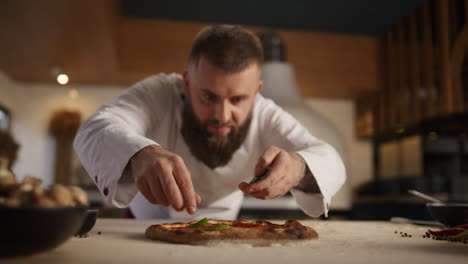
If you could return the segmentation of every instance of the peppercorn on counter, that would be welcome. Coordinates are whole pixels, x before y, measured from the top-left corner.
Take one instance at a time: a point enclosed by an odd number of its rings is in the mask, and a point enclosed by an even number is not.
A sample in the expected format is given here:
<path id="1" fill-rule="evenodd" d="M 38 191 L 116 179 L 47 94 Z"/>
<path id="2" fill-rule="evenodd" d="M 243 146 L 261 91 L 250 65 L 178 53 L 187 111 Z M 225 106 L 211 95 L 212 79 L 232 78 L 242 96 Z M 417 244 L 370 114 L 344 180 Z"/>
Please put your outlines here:
<path id="1" fill-rule="evenodd" d="M 468 245 L 461 242 L 441 241 L 425 237 L 428 228 L 409 224 L 396 224 L 388 222 L 338 221 L 303 220 L 299 222 L 314 228 L 318 233 L 320 238 L 306 243 L 267 247 L 255 247 L 239 244 L 232 245 L 224 244 L 217 246 L 198 246 L 174 244 L 150 240 L 144 237 L 145 229 L 150 225 L 169 222 L 165 220 L 152 220 L 98 219 L 96 226 L 86 237 L 74 237 L 56 249 L 33 256 L 5 259 L 9 263 L 45 263 L 49 264 L 62 263 L 133 263 L 236 263 L 280 263 L 284 264 L 301 263 L 407 263 L 443 263 L 449 261 L 453 263 L 466 263 L 468 259 Z"/>

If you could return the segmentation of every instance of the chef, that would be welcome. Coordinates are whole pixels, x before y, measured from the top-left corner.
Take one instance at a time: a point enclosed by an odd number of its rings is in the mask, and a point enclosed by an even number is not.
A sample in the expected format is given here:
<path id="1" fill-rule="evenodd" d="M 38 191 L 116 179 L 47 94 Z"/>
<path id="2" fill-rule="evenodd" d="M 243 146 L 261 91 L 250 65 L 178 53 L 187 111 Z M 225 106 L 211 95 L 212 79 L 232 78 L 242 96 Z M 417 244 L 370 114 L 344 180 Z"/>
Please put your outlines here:
<path id="1" fill-rule="evenodd" d="M 263 60 L 263 53 L 260 41 L 255 35 L 240 26 L 218 25 L 204 28 L 197 36 L 193 44 L 185 71 L 181 74 L 159 74 L 146 78 L 126 90 L 113 101 L 100 107 L 80 128 L 74 142 L 74 146 L 85 168 L 107 201 L 118 207 L 129 207 L 135 218 L 168 218 L 175 219 L 206 216 L 221 219 L 236 219 L 245 194 L 263 200 L 278 198 L 290 191 L 303 211 L 310 216 L 326 215 L 332 197 L 345 181 L 345 169 L 341 159 L 333 147 L 311 135 L 298 121 L 270 100 L 261 96 L 262 82 L 260 78 Z M 227 209 L 219 212 L 208 209 L 220 207 Z"/>

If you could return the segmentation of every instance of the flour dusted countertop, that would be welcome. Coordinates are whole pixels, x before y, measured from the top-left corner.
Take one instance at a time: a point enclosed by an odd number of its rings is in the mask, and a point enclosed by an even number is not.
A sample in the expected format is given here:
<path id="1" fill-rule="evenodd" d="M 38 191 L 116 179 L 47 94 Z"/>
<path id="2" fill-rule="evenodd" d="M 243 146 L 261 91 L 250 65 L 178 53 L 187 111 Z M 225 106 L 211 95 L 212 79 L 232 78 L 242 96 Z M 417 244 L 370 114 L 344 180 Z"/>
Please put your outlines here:
<path id="1" fill-rule="evenodd" d="M 123 263 L 135 264 L 140 263 L 233 263 L 237 264 L 254 263 L 280 263 L 284 264 L 301 263 L 401 263 L 468 263 L 468 244 L 438 241 L 422 237 L 428 228 L 405 224 L 395 224 L 387 222 L 345 221 L 328 221 L 312 220 L 300 221 L 305 225 L 312 226 L 319 234 L 319 239 L 302 245 L 298 245 L 267 247 L 252 247 L 244 245 L 234 245 L 230 247 L 225 245 L 214 247 L 171 244 L 149 240 L 144 237 L 144 231 L 149 225 L 167 222 L 167 220 L 152 220 L 98 219 L 96 225 L 87 237 L 81 238 L 74 237 L 58 248 L 51 251 L 32 256 L 9 259 L 0 259 L 0 263 L 45 263 L 49 264 L 62 263 L 106 263 L 110 264 Z M 412 237 L 401 237 L 400 232 L 406 233 Z M 285 221 L 272 221 L 280 224 Z"/>

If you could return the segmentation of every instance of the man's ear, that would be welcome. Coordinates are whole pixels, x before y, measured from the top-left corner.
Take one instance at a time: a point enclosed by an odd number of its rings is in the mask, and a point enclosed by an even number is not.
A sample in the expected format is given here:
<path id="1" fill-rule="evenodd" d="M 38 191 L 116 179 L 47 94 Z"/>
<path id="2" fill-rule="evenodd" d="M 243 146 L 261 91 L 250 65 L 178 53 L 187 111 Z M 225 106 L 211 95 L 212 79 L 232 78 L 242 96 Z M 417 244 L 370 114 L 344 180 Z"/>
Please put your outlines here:
<path id="1" fill-rule="evenodd" d="M 185 70 L 184 71 L 182 75 L 184 83 L 184 95 L 187 97 L 189 95 L 189 91 L 190 83 L 188 70 L 187 69 Z"/>
<path id="2" fill-rule="evenodd" d="M 257 91 L 256 89 L 256 94 L 258 94 L 263 88 L 263 82 L 261 79 L 258 84 Z"/>

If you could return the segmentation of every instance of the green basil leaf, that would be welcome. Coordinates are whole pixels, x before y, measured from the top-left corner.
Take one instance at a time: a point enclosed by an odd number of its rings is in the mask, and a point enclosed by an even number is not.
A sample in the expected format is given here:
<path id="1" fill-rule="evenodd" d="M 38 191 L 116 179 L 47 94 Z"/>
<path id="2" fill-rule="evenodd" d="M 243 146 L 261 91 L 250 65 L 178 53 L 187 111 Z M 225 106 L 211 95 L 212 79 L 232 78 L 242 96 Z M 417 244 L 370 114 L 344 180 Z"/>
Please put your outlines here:
<path id="1" fill-rule="evenodd" d="M 249 184 L 253 184 L 253 183 L 257 182 L 263 178 L 261 177 L 254 177 L 249 183 Z"/>
<path id="2" fill-rule="evenodd" d="M 269 174 L 270 170 L 268 167 L 263 174 L 259 176 L 256 176 L 248 183 L 251 184 L 255 183 L 261 180 L 267 176 Z"/>
<path id="3" fill-rule="evenodd" d="M 203 229 L 206 231 L 216 231 L 225 229 L 229 227 L 231 225 L 225 224 L 216 224 L 218 225 L 209 226 Z"/>
<path id="4" fill-rule="evenodd" d="M 198 228 L 203 226 L 207 224 L 208 224 L 208 218 L 204 218 L 199 221 L 195 223 L 188 225 L 189 228 Z"/>

